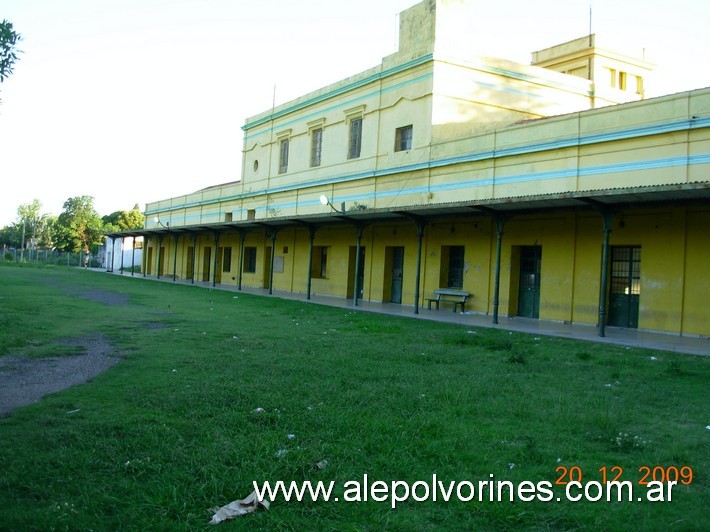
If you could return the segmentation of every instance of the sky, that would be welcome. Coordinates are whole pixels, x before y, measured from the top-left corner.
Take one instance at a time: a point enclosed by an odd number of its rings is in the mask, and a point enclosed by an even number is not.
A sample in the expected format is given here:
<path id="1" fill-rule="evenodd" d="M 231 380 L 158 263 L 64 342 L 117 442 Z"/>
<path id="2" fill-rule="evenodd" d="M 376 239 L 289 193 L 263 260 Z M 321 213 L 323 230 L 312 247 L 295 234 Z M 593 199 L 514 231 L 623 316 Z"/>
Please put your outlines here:
<path id="1" fill-rule="evenodd" d="M 17 220 L 17 206 L 39 198 L 43 213 L 58 215 L 68 197 L 90 195 L 100 216 L 168 198 L 241 178 L 242 127 L 245 119 L 319 88 L 378 65 L 385 56 L 397 50 L 398 13 L 418 2 L 409 0 L 0 0 L 0 18 L 11 21 L 24 40 L 19 44 L 22 53 L 13 73 L 0 87 L 0 227 Z M 592 32 L 658 65 L 655 78 L 645 83 L 648 97 L 710 86 L 710 38 L 707 25 L 710 20 L 710 0 L 592 0 Z M 590 0 L 479 0 L 479 24 L 472 30 L 480 53 L 529 64 L 531 52 L 588 34 Z"/>

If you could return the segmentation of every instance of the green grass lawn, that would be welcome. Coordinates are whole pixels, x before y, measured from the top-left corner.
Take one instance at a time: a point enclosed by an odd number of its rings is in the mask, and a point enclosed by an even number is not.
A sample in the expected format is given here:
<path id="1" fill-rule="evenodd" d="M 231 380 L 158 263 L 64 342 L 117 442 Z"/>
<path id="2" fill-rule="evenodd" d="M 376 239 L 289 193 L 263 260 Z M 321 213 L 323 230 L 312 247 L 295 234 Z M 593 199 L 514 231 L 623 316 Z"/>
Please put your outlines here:
<path id="1" fill-rule="evenodd" d="M 210 528 L 211 509 L 250 494 L 253 481 L 335 481 L 338 494 L 349 480 L 430 481 L 433 475 L 446 482 L 501 480 L 555 483 L 565 469 L 577 466 L 587 480 L 601 480 L 600 468 L 618 466 L 640 496 L 643 467 L 691 467 L 692 483 L 675 487 L 671 502 L 502 502 L 406 501 L 391 509 L 391 502 L 275 501 L 271 508 L 219 525 L 223 528 L 387 530 L 550 529 L 686 530 L 707 527 L 710 504 L 709 358 L 528 335 L 368 313 L 79 270 L 1 266 L 0 271 L 0 366 L 4 355 L 36 357 L 77 353 L 59 340 L 99 332 L 109 337 L 124 360 L 89 383 L 57 393 L 0 420 L 0 530 L 161 530 Z M 118 305 L 81 297 L 93 291 L 120 293 L 126 302 Z M 554 485 L 555 496 L 564 496 L 564 486 Z"/>

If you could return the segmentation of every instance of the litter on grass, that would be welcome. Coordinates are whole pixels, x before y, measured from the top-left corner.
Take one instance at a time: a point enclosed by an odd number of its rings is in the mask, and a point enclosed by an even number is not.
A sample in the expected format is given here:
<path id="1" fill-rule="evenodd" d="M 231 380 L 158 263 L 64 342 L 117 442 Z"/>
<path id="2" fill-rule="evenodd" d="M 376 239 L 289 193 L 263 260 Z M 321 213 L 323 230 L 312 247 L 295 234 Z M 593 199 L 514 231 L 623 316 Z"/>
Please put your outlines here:
<path id="1" fill-rule="evenodd" d="M 268 510 L 270 504 L 269 500 L 259 499 L 255 491 L 243 499 L 234 501 L 218 509 L 214 514 L 209 524 L 218 524 L 224 521 L 240 516 L 255 512 L 260 506 Z"/>

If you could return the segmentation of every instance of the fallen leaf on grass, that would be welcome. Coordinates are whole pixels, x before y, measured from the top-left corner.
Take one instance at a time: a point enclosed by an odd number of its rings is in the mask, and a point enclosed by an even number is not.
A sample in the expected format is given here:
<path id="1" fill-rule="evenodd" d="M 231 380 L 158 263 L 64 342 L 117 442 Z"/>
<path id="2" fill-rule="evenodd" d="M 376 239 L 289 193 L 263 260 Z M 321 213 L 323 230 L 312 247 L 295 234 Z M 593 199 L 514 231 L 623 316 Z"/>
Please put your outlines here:
<path id="1" fill-rule="evenodd" d="M 243 499 L 234 501 L 218 509 L 211 519 L 210 524 L 218 524 L 226 520 L 227 520 L 254 512 L 261 506 L 268 510 L 270 503 L 268 500 L 259 499 L 255 491 Z"/>

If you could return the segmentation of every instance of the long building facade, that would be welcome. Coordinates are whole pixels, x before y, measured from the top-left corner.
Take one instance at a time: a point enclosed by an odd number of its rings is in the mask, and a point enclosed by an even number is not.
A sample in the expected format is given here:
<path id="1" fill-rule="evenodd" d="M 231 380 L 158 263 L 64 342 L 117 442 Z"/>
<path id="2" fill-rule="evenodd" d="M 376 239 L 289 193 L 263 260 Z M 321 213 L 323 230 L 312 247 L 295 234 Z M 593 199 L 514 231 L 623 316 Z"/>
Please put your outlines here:
<path id="1" fill-rule="evenodd" d="M 144 236 L 143 275 L 302 293 L 305 300 L 315 294 L 407 305 L 416 313 L 439 287 L 469 292 L 465 311 L 498 316 L 517 316 L 597 326 L 602 336 L 607 325 L 695 336 L 710 336 L 710 136 L 710 88 L 644 100 L 650 63 L 609 50 L 593 34 L 534 53 L 531 65 L 478 56 L 467 42 L 465 28 L 476 15 L 469 0 L 425 0 L 400 14 L 399 50 L 373 68 L 245 120 L 241 180 L 148 204 L 143 231 L 109 235 L 114 240 L 137 235 Z"/>

